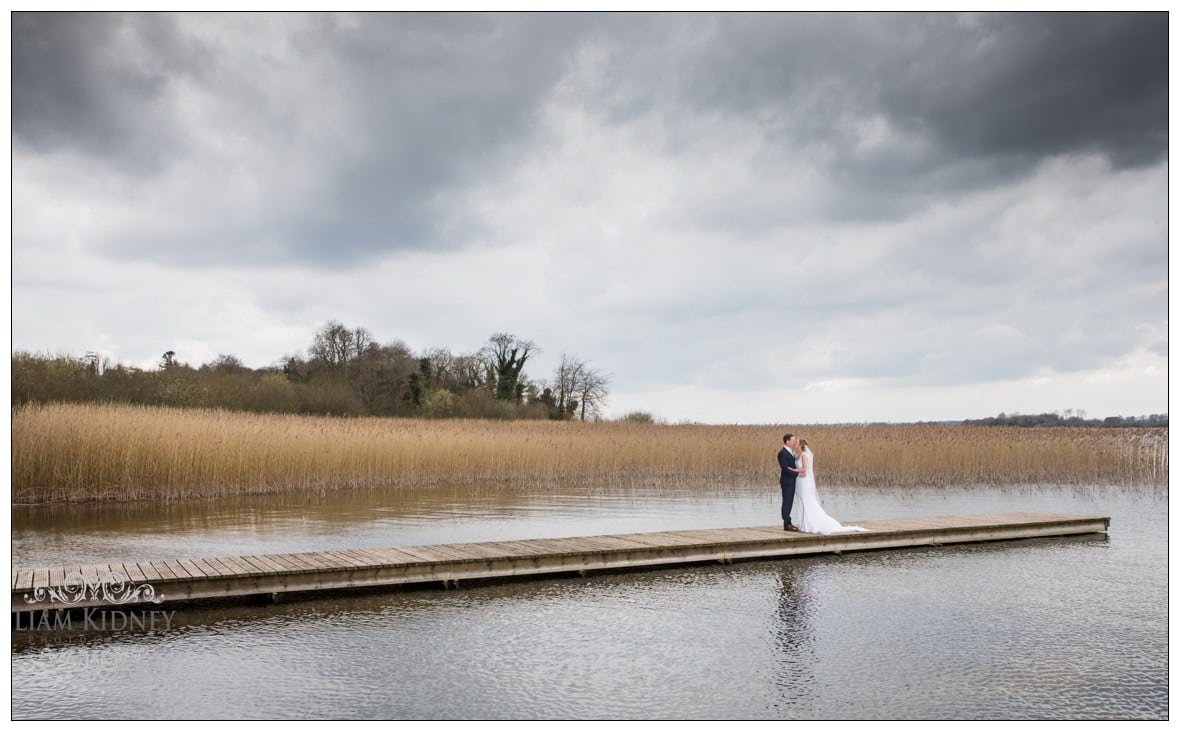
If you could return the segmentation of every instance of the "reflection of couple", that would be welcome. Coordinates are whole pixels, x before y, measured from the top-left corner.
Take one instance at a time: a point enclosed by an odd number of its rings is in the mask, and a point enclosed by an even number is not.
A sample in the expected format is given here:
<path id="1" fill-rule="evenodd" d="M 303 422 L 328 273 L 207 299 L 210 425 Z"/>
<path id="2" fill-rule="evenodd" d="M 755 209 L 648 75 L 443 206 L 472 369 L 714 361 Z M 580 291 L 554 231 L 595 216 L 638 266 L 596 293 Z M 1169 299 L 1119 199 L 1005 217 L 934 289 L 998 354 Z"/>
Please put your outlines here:
<path id="1" fill-rule="evenodd" d="M 781 470 L 780 485 L 783 500 L 781 512 L 785 530 L 824 534 L 848 531 L 867 531 L 860 526 L 843 526 L 824 511 L 819 501 L 814 472 L 814 457 L 806 442 L 789 433 L 783 437 L 783 447 L 777 455 Z M 797 526 L 791 523 L 791 513 L 797 497 L 800 521 Z"/>

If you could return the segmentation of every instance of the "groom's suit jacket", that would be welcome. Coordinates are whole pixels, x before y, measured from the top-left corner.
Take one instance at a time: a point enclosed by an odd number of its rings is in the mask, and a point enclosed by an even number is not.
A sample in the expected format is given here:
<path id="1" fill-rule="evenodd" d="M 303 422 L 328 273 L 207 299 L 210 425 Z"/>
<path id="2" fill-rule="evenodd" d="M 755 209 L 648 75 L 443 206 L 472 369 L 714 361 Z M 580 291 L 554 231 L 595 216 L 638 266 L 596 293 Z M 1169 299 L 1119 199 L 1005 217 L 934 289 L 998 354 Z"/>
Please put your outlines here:
<path id="1" fill-rule="evenodd" d="M 788 468 L 797 468 L 796 459 L 792 453 L 784 446 L 778 453 L 778 460 L 781 468 L 780 483 L 781 486 L 794 485 L 798 474 Z"/>

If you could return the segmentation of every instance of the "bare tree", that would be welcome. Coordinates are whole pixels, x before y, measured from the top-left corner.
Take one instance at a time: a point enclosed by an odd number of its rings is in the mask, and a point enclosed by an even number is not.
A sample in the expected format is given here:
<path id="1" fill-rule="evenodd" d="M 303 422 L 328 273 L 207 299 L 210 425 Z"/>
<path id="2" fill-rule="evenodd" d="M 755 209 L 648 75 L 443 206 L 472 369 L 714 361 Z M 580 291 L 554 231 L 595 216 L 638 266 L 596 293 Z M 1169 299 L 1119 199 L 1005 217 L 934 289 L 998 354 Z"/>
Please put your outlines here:
<path id="1" fill-rule="evenodd" d="M 478 354 L 462 355 L 455 358 L 453 372 L 455 389 L 459 391 L 471 391 L 488 388 L 489 384 L 494 385 L 494 381 L 489 381 L 484 359 Z"/>
<path id="2" fill-rule="evenodd" d="M 553 377 L 553 382 L 549 387 L 547 401 L 551 409 L 551 416 L 561 419 L 569 419 L 576 415 L 584 422 L 588 416 L 599 416 L 607 395 L 608 377 L 575 356 L 563 354 Z"/>
<path id="3" fill-rule="evenodd" d="M 219 354 L 215 360 L 207 364 L 201 366 L 201 371 L 208 371 L 219 374 L 244 374 L 250 371 L 237 356 L 230 354 Z"/>
<path id="4" fill-rule="evenodd" d="M 317 361 L 331 368 L 339 369 L 347 373 L 351 364 L 372 349 L 378 348 L 370 333 L 363 326 L 350 330 L 338 321 L 332 320 L 317 332 L 309 352 L 313 361 Z"/>
<path id="5" fill-rule="evenodd" d="M 599 417 L 606 402 L 608 393 L 609 377 L 598 370 L 590 368 L 584 363 L 575 383 L 575 392 L 578 396 L 580 415 L 581 421 L 586 421 L 587 416 Z"/>

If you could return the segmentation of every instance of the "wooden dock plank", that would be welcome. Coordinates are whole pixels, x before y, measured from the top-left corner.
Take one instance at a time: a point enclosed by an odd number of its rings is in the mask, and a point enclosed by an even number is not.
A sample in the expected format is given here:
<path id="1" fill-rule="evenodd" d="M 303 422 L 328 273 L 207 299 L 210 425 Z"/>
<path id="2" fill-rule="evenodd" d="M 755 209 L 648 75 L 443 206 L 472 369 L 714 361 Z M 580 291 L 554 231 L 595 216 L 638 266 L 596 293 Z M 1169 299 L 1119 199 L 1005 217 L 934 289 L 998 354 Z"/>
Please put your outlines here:
<path id="1" fill-rule="evenodd" d="M 421 563 L 425 560 L 417 555 L 408 553 L 400 548 L 386 548 L 377 550 L 367 550 L 376 555 L 387 558 L 390 564 L 404 565 L 407 564 L 417 564 Z"/>
<path id="2" fill-rule="evenodd" d="M 313 557 L 312 553 L 298 553 L 294 554 L 286 555 L 284 557 L 304 568 L 304 571 L 322 571 L 325 567 L 323 561 Z"/>
<path id="3" fill-rule="evenodd" d="M 945 525 L 929 519 L 912 518 L 912 519 L 891 520 L 885 527 L 879 527 L 879 530 L 896 531 L 929 530 L 941 528 L 945 528 Z"/>
<path id="4" fill-rule="evenodd" d="M 112 574 L 123 581 L 130 585 L 137 584 L 131 579 L 130 574 L 123 563 L 116 564 L 112 563 L 110 566 Z"/>
<path id="5" fill-rule="evenodd" d="M 635 534 L 630 535 L 605 535 L 593 537 L 595 540 L 610 544 L 614 546 L 616 550 L 637 550 L 650 548 L 651 544 L 637 540 Z"/>
<path id="6" fill-rule="evenodd" d="M 130 582 L 138 584 L 145 582 L 145 578 L 137 563 L 131 562 L 123 562 L 123 569 L 124 575 L 128 580 Z"/>
<path id="7" fill-rule="evenodd" d="M 607 546 L 589 541 L 586 538 L 564 538 L 562 539 L 553 539 L 547 540 L 547 544 L 556 553 L 572 555 L 592 553 L 600 551 Z"/>
<path id="8" fill-rule="evenodd" d="M 342 566 L 341 561 L 322 552 L 303 552 L 296 556 L 316 570 L 328 570 L 337 568 Z"/>
<path id="9" fill-rule="evenodd" d="M 296 555 L 302 561 L 317 571 L 322 571 L 337 568 L 340 564 L 340 560 L 329 556 L 322 552 L 304 552 Z"/>
<path id="10" fill-rule="evenodd" d="M 18 591 L 23 592 L 31 590 L 33 586 L 34 571 L 29 569 L 20 569 L 15 574 L 15 578 L 13 587 L 14 591 Z"/>
<path id="11" fill-rule="evenodd" d="M 447 544 L 431 545 L 432 549 L 442 552 L 451 557 L 452 561 L 468 561 L 488 558 L 487 552 L 481 552 L 481 544 L 470 543 L 468 544 Z"/>
<path id="12" fill-rule="evenodd" d="M 399 551 L 396 547 L 383 547 L 381 548 L 366 548 L 366 553 L 379 559 L 383 565 L 398 566 L 418 562 L 418 559 Z"/>
<path id="13" fill-rule="evenodd" d="M 350 569 L 360 569 L 369 568 L 373 563 L 371 559 L 352 550 L 344 549 L 335 549 L 330 552 L 343 563 L 343 566 Z"/>
<path id="14" fill-rule="evenodd" d="M 65 565 L 63 569 L 65 577 L 65 583 L 76 583 L 80 580 L 84 580 L 81 565 Z"/>
<path id="15" fill-rule="evenodd" d="M 222 557 L 220 559 L 223 565 L 234 571 L 237 574 L 241 576 L 251 576 L 262 571 L 251 564 L 241 557 Z"/>
<path id="16" fill-rule="evenodd" d="M 331 568 L 336 569 L 344 569 L 351 568 L 356 566 L 356 560 L 351 558 L 341 550 L 331 550 L 320 553 L 320 558 L 329 563 Z"/>
<path id="17" fill-rule="evenodd" d="M 920 521 L 910 520 L 911 525 L 917 525 L 923 528 L 938 529 L 949 529 L 973 526 L 980 526 L 993 524 L 995 520 L 985 517 L 979 517 L 979 520 L 972 521 L 966 520 L 962 517 L 932 517 Z"/>
<path id="18" fill-rule="evenodd" d="M 682 532 L 662 532 L 645 536 L 635 536 L 630 540 L 657 546 L 695 546 L 719 543 L 733 539 L 730 535 L 722 535 L 715 532 L 693 531 L 684 531 Z"/>
<path id="19" fill-rule="evenodd" d="M 496 541 L 494 545 L 514 555 L 521 557 L 530 557 L 543 556 L 552 552 L 542 540 L 529 540 Z"/>
<path id="20" fill-rule="evenodd" d="M 347 550 L 338 550 L 342 555 L 351 559 L 354 561 L 355 566 L 359 567 L 368 568 L 378 567 L 386 563 L 363 549 L 349 549 Z"/>
<path id="21" fill-rule="evenodd" d="M 207 565 L 220 577 L 231 577 L 239 574 L 238 570 L 223 561 L 223 558 L 215 557 L 201 560 Z"/>
<path id="22" fill-rule="evenodd" d="M 787 532 L 780 526 L 773 526 L 771 527 L 752 527 L 750 530 L 757 533 L 759 535 L 769 539 L 775 539 L 783 537 L 795 532 Z"/>
<path id="23" fill-rule="evenodd" d="M 521 542 L 501 541 L 495 541 L 485 543 L 485 549 L 500 556 L 507 558 L 513 557 L 517 558 L 529 556 L 535 556 L 535 547 Z M 409 548 L 401 547 L 401 551 Z"/>
<path id="24" fill-rule="evenodd" d="M 158 570 L 154 567 L 150 561 L 142 561 L 137 563 L 137 567 L 140 574 L 144 577 L 144 581 L 149 583 L 160 581 L 163 577 Z"/>
<path id="25" fill-rule="evenodd" d="M 161 580 L 173 580 L 177 579 L 176 575 L 168 565 L 167 560 L 154 560 L 150 562 L 152 567 L 159 575 Z"/>
<path id="26" fill-rule="evenodd" d="M 739 529 L 730 530 L 710 535 L 710 538 L 714 538 L 718 539 L 722 542 L 737 541 L 764 541 L 768 539 L 776 540 L 790 537 L 803 532 L 790 532 L 780 529 L 775 536 L 768 537 L 766 531 L 758 528 L 743 528 Z"/>
<path id="27" fill-rule="evenodd" d="M 472 559 L 471 554 L 464 549 L 450 545 L 442 544 L 417 547 L 415 547 L 415 551 L 420 550 L 430 556 L 435 557 L 435 561 L 466 561 Z"/>
<path id="28" fill-rule="evenodd" d="M 378 550 L 368 549 L 359 549 L 355 550 L 349 550 L 349 554 L 355 555 L 361 557 L 369 566 L 376 567 L 381 567 L 390 566 L 403 563 L 401 560 L 396 560 Z"/>
<path id="29" fill-rule="evenodd" d="M 339 550 L 334 550 L 322 553 L 322 558 L 336 563 L 330 569 L 341 570 L 354 570 L 369 566 L 369 561 L 361 561 L 354 557 L 350 556 L 347 552 Z"/>
<path id="30" fill-rule="evenodd" d="M 165 564 L 169 570 L 173 572 L 174 576 L 179 579 L 188 579 L 193 577 L 193 576 L 180 560 L 165 560 Z"/>
<path id="31" fill-rule="evenodd" d="M 251 555 L 247 558 L 257 566 L 261 566 L 265 571 L 273 573 L 282 573 L 286 572 L 286 568 L 276 562 L 268 555 Z"/>
<path id="32" fill-rule="evenodd" d="M 211 579 L 215 579 L 220 576 L 220 571 L 211 565 L 204 558 L 197 558 L 189 560 L 193 566 L 197 568 L 205 578 Z"/>
<path id="33" fill-rule="evenodd" d="M 307 565 L 298 561 L 293 555 L 283 554 L 268 554 L 266 559 L 280 568 L 276 571 L 287 573 L 294 572 L 303 572 L 309 569 Z"/>
<path id="34" fill-rule="evenodd" d="M 244 576 L 248 576 L 254 572 L 254 568 L 243 562 L 239 557 L 222 556 L 212 558 L 208 560 L 211 564 L 215 564 L 221 568 L 223 572 L 223 576 L 229 577 Z"/>
<path id="35" fill-rule="evenodd" d="M 198 567 L 194 561 L 189 559 L 181 559 L 180 563 L 188 573 L 190 577 L 197 579 L 202 579 L 206 576 L 205 572 Z"/>
<path id="36" fill-rule="evenodd" d="M 80 568 L 81 575 L 88 586 L 93 586 L 99 583 L 100 579 L 98 568 L 92 564 L 87 565 L 82 565 Z"/>
<path id="37" fill-rule="evenodd" d="M 529 540 L 529 552 L 534 555 L 541 555 L 564 554 L 569 552 L 571 544 L 567 543 L 563 543 L 561 539 L 543 539 L 541 540 Z"/>
<path id="38" fill-rule="evenodd" d="M 251 567 L 242 564 L 236 557 L 222 556 L 206 559 L 208 563 L 218 568 L 223 577 L 231 577 L 247 575 L 251 572 Z"/>
<path id="39" fill-rule="evenodd" d="M 331 556 L 341 563 L 341 567 L 352 569 L 355 568 L 364 568 L 368 567 L 372 564 L 372 560 L 367 557 L 350 550 L 344 549 L 335 549 L 330 552 Z"/>
<path id="40" fill-rule="evenodd" d="M 590 537 L 579 537 L 574 539 L 581 547 L 582 553 L 595 552 L 611 552 L 626 551 L 645 548 L 645 546 L 632 541 L 622 540 L 609 536 L 592 536 Z"/>
<path id="41" fill-rule="evenodd" d="M 251 574 L 274 574 L 275 572 L 271 565 L 259 559 L 253 555 L 246 555 L 237 558 L 238 562 L 249 567 Z"/>
<path id="42" fill-rule="evenodd" d="M 415 558 L 421 562 L 436 562 L 451 561 L 454 557 L 434 551 L 432 547 L 416 546 L 411 547 L 398 547 L 397 551 L 401 552 Z"/>

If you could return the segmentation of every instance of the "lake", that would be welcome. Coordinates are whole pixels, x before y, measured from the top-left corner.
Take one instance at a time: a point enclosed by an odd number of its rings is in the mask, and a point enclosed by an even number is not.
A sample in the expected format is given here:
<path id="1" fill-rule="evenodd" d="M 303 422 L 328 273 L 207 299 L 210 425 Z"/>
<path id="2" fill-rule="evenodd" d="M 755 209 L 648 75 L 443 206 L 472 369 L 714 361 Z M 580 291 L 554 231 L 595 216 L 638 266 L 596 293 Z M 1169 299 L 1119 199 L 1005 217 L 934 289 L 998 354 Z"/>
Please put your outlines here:
<path id="1" fill-rule="evenodd" d="M 827 511 L 841 520 L 1037 511 L 1112 517 L 1108 535 L 856 553 L 407 592 L 395 591 L 289 600 L 275 604 L 179 608 L 168 629 L 112 631 L 12 630 L 12 714 L 14 719 L 282 718 L 315 719 L 1168 719 L 1168 490 L 1093 486 L 923 489 L 820 489 Z M 430 488 L 397 496 L 355 492 L 331 497 L 266 497 L 223 502 L 13 509 L 12 566 L 264 553 L 777 524 L 778 487 L 691 487 L 594 495 L 550 489 Z"/>

